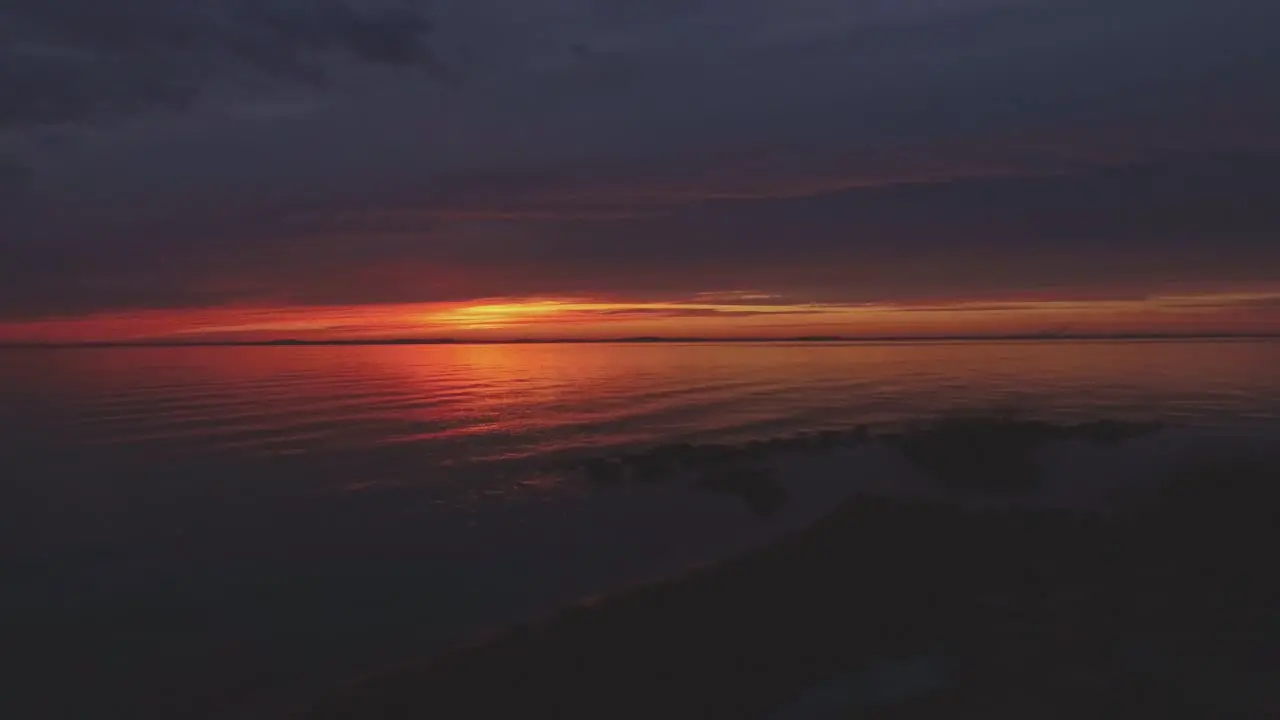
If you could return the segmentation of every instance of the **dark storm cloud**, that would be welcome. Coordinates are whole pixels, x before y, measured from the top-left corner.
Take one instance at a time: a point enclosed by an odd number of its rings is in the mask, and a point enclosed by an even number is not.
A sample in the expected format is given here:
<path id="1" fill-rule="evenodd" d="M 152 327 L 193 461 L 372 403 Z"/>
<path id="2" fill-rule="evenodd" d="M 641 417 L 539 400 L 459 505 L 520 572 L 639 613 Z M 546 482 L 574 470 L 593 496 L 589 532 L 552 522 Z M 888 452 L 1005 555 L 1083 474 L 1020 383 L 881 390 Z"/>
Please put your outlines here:
<path id="1" fill-rule="evenodd" d="M 627 143 L 638 152 L 681 144 L 783 142 L 834 145 L 913 141 L 930 137 L 1103 117 L 1119 112 L 1156 114 L 1276 93 L 1272 78 L 1280 65 L 1270 29 L 1280 23 L 1280 7 L 1268 0 L 1233 0 L 1223 3 L 1181 0 L 1027 0 L 1023 2 L 931 2 L 864 4 L 843 2 L 743 3 L 735 13 L 727 3 L 702 3 L 703 13 L 690 11 L 666 19 L 667 31 L 624 33 L 593 57 L 546 78 L 531 120 L 560 112 L 580 142 Z M 600 72 L 610 66 L 617 83 L 601 82 Z"/>
<path id="2" fill-rule="evenodd" d="M 613 263 L 626 267 L 628 276 L 660 281 L 664 272 L 688 268 L 736 285 L 817 289 L 847 299 L 879 300 L 933 294 L 982 294 L 1066 285 L 1084 289 L 1132 284 L 1154 288 L 1191 279 L 1223 282 L 1275 280 L 1280 257 L 1280 210 L 1268 199 L 1280 193 L 1280 156 L 1215 155 L 1053 175 L 960 180 L 850 190 L 805 197 L 716 201 L 691 207 L 664 218 L 620 228 L 601 246 L 598 231 L 565 227 L 550 230 L 578 252 L 566 252 L 567 262 L 585 266 L 579 276 L 593 277 Z"/>
<path id="3" fill-rule="evenodd" d="M 16 315 L 122 307 L 168 307 L 245 300 L 354 303 L 584 292 L 636 297 L 686 297 L 708 288 L 751 287 L 801 300 L 875 300 L 1060 288 L 1063 294 L 1132 285 L 1276 279 L 1277 135 L 1280 4 L 1267 0 L 911 0 L 871 3 L 824 0 L 615 1 L 439 0 L 431 5 L 336 1 L 0 0 L 0 134 L 16 161 L 0 166 L 0 204 L 21 187 L 25 200 L 0 216 L 0 312 Z M 463 46 L 467 82 L 445 99 L 424 91 L 422 74 L 380 71 L 412 66 L 435 74 Z M 50 126 L 68 126 L 65 142 L 41 140 Z"/>
<path id="4" fill-rule="evenodd" d="M 0 200 L 4 197 L 6 192 L 25 186 L 33 178 L 31 169 L 21 164 L 0 157 Z"/>
<path id="5" fill-rule="evenodd" d="M 170 304 L 192 303 L 200 287 L 224 287 L 230 300 L 245 288 L 221 283 L 226 277 L 247 281 L 260 293 L 280 292 L 290 300 L 323 304 L 458 299 L 477 296 L 582 293 L 633 296 L 682 296 L 704 287 L 758 287 L 785 290 L 792 300 L 869 301 L 939 297 L 979 297 L 1062 288 L 1065 294 L 1150 293 L 1191 281 L 1227 284 L 1273 280 L 1280 261 L 1280 210 L 1271 199 L 1280 195 L 1280 155 L 1207 153 L 1051 174 L 966 178 L 836 190 L 813 195 L 713 199 L 674 205 L 644 220 L 437 221 L 416 226 L 372 222 L 332 235 L 322 231 L 326 224 L 270 224 L 258 235 L 209 236 L 194 247 L 223 249 L 182 257 L 157 251 L 161 235 L 137 236 L 128 244 L 129 272 L 116 271 L 117 285 L 97 289 L 117 302 L 157 303 L 161 297 L 137 295 L 139 288 L 167 287 Z M 89 260 L 76 272 L 53 273 L 38 288 L 75 298 L 76 291 L 55 278 L 98 275 Z"/>
<path id="6" fill-rule="evenodd" d="M 283 80 L 320 82 L 334 59 L 380 65 L 421 65 L 438 71 L 439 65 L 426 41 L 432 24 L 421 4 L 365 5 L 338 0 L 111 0 L 9 0 L 0 7 L 0 127 L 92 122 L 100 118 L 156 109 L 185 109 L 210 88 L 255 72 Z"/>

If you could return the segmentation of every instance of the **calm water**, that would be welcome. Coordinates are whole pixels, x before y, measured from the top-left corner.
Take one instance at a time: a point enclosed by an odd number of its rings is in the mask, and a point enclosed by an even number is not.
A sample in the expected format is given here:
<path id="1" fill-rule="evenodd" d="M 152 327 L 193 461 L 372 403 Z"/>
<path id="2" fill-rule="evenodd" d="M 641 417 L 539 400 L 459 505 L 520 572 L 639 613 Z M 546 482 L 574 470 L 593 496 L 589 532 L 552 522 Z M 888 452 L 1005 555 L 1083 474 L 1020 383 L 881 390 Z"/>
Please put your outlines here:
<path id="1" fill-rule="evenodd" d="M 785 345 L 580 345 L 126 349 L 0 352 L 0 635 L 0 658 L 20 671 L 0 680 L 0 714 L 13 702 L 11 718 L 262 718 L 348 678 L 430 652 L 577 598 L 712 559 L 812 519 L 851 491 L 850 471 L 906 483 L 910 473 L 892 458 L 869 452 L 785 468 L 793 500 L 778 516 L 759 517 L 733 501 L 675 486 L 599 488 L 555 468 L 561 460 L 672 441 L 739 441 L 863 423 L 892 424 L 964 409 L 1012 409 L 1049 419 L 1157 419 L 1176 427 L 1120 456 L 1091 451 L 1088 476 L 1118 475 L 1205 438 L 1269 437 L 1280 420 L 1280 342 L 1092 342 Z M 1085 468 L 1063 454 L 1061 465 Z"/>

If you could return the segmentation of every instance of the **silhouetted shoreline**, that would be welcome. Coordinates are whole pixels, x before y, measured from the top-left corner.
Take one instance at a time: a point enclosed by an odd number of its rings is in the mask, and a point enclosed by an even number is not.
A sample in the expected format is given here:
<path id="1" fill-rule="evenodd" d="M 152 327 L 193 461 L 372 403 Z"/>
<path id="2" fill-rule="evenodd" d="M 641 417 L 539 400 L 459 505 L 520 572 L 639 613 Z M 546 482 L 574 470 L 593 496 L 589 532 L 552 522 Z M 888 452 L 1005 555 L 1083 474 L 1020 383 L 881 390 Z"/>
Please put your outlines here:
<path id="1" fill-rule="evenodd" d="M 1280 539 L 1280 465 L 1259 459 L 1230 458 L 1222 462 L 1184 465 L 1147 501 L 1105 511 L 969 508 L 947 503 L 858 495 L 818 522 L 770 545 L 680 578 L 582 604 L 543 621 L 520 626 L 434 662 L 372 677 L 300 715 L 307 720 L 386 720 L 428 717 L 695 718 L 827 717 L 835 710 L 866 718 L 1033 717 L 1264 717 L 1280 708 L 1280 696 L 1268 679 L 1280 674 L 1280 660 L 1268 652 L 1280 638 L 1280 590 L 1273 586 L 1264 553 Z M 1060 432 L 1043 423 L 1019 429 L 1010 421 L 944 420 L 930 427 L 923 453 L 984 444 L 984 437 L 1034 438 Z M 1119 424 L 1084 424 L 1064 432 L 1105 442 L 1130 436 Z M 787 706 L 805 706 L 812 714 L 776 715 Z"/>
<path id="2" fill-rule="evenodd" d="M 0 349 L 153 348 L 188 347 L 394 346 L 417 345 L 526 345 L 589 344 L 689 344 L 748 343 L 846 343 L 850 344 L 899 343 L 947 343 L 1013 341 L 1197 341 L 1220 340 L 1263 340 L 1280 339 L 1278 333 L 1199 333 L 1195 334 L 1013 334 L 1009 335 L 863 336 L 808 336 L 775 338 L 765 337 L 653 337 L 508 339 L 498 340 L 439 338 L 421 338 L 304 340 L 288 339 L 229 341 L 182 341 L 156 340 L 125 342 L 77 342 L 55 343 L 0 342 Z"/>

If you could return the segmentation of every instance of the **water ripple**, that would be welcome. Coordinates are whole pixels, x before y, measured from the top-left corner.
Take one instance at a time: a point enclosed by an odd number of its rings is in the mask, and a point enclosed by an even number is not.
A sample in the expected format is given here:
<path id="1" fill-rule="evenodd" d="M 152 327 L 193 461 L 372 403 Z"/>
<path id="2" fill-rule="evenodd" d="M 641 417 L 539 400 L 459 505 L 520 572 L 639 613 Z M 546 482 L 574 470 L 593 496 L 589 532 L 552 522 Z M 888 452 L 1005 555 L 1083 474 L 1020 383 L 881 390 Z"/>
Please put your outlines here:
<path id="1" fill-rule="evenodd" d="M 419 347 L 356 347 L 297 350 L 275 348 L 161 349 L 119 351 L 51 351 L 47 363 L 0 362 L 7 399 L 52 437 L 75 438 L 88 445 L 235 453 L 287 450 L 308 453 L 363 447 L 429 445 L 434 456 L 454 462 L 536 455 L 573 448 L 686 439 L 731 439 L 868 422 L 891 422 L 963 408 L 1010 408 L 1033 414 L 1077 418 L 1100 414 L 1147 415 L 1207 426 L 1277 422 L 1280 409 L 1280 342 L 1246 343 L 1000 343 L 876 345 L 494 346 L 463 348 Z"/>

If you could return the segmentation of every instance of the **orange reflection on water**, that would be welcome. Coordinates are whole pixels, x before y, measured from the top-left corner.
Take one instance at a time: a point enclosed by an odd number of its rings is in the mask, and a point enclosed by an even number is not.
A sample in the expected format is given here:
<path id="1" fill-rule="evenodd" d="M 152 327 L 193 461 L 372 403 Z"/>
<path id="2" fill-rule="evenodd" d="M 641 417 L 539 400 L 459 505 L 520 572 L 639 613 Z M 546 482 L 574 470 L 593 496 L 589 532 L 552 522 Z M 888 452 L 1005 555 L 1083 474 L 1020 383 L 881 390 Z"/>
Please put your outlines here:
<path id="1" fill-rule="evenodd" d="M 252 448 L 309 452 L 410 443 L 455 443 L 449 454 L 454 459 L 528 455 L 582 445 L 651 443 L 677 439 L 728 441 L 815 428 L 928 417 L 956 408 L 1023 408 L 1029 412 L 1077 418 L 1162 415 L 1219 420 L 1274 416 L 1280 409 L 1280 341 L 1039 342 L 926 342 L 866 344 L 604 344 L 172 348 L 58 350 L 0 353 L 0 402 L 30 418 L 65 426 L 105 444 L 146 442 L 166 451 L 175 447 Z"/>

